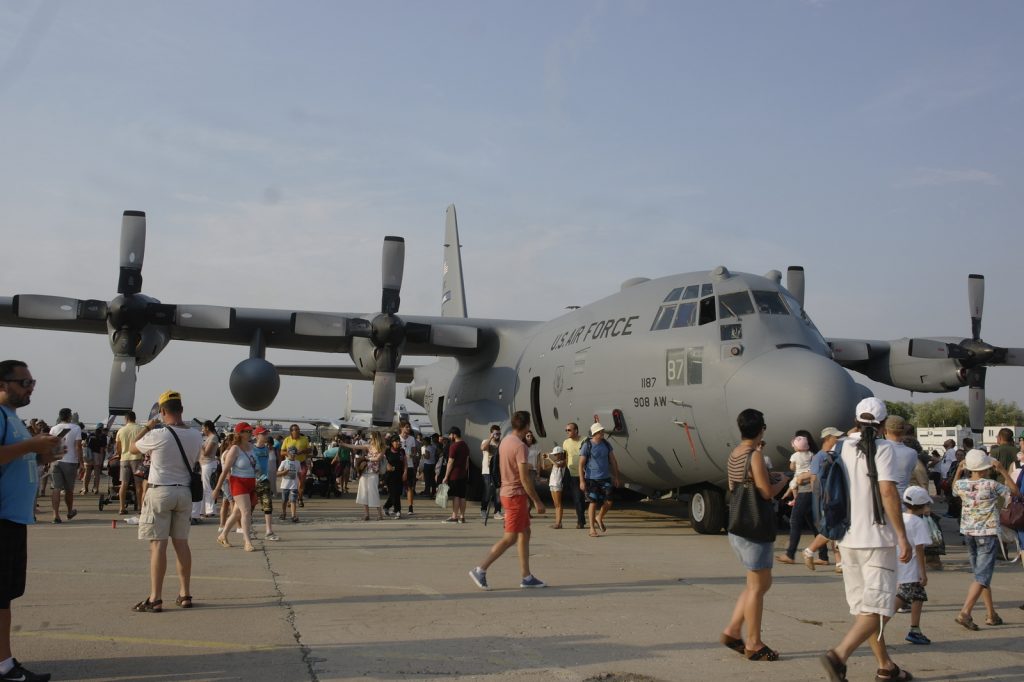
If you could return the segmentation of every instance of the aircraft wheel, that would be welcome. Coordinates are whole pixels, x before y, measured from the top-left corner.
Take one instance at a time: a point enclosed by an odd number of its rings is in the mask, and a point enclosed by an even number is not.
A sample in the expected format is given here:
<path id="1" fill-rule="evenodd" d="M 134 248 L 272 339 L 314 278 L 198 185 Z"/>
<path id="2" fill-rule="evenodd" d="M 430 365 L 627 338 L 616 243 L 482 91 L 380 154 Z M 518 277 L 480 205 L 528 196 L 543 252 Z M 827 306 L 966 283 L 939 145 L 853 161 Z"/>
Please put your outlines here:
<path id="1" fill-rule="evenodd" d="M 724 495 L 720 489 L 709 487 L 704 487 L 694 492 L 691 497 L 690 504 L 690 518 L 692 527 L 700 534 L 719 534 L 724 528 L 726 511 Z"/>

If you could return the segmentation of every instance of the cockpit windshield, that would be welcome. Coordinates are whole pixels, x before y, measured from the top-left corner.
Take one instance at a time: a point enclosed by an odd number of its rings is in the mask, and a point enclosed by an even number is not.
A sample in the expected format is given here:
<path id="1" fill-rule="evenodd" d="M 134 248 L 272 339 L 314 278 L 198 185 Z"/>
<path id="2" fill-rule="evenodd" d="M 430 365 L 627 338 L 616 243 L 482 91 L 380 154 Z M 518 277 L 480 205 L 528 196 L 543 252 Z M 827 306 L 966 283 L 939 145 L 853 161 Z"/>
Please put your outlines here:
<path id="1" fill-rule="evenodd" d="M 789 315 L 789 312 L 785 305 L 779 292 L 775 291 L 752 291 L 753 296 L 757 310 L 760 314 L 779 315 Z"/>
<path id="2" fill-rule="evenodd" d="M 719 318 L 722 319 L 747 315 L 754 313 L 754 308 L 751 302 L 749 293 L 745 291 L 731 293 L 719 295 Z"/>

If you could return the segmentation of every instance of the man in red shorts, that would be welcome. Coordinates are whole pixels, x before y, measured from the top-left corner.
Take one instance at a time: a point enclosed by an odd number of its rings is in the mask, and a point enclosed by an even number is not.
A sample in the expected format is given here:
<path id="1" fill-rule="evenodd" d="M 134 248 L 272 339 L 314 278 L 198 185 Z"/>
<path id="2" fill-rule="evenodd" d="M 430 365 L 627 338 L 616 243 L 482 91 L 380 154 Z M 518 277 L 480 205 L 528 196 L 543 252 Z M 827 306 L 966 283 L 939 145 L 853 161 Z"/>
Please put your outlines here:
<path id="1" fill-rule="evenodd" d="M 545 508 L 534 487 L 528 464 L 528 449 L 523 439 L 530 425 L 530 416 L 528 412 L 520 411 L 513 414 L 511 421 L 512 430 L 499 444 L 499 461 L 501 480 L 500 496 L 504 514 L 504 535 L 491 549 L 488 555 L 480 565 L 470 571 L 469 575 L 477 586 L 484 590 L 489 590 L 485 571 L 509 548 L 517 544 L 522 577 L 520 588 L 546 588 L 545 583 L 533 576 L 529 567 L 529 551 L 530 529 L 529 500 L 533 501 L 538 514 L 545 514 Z"/>

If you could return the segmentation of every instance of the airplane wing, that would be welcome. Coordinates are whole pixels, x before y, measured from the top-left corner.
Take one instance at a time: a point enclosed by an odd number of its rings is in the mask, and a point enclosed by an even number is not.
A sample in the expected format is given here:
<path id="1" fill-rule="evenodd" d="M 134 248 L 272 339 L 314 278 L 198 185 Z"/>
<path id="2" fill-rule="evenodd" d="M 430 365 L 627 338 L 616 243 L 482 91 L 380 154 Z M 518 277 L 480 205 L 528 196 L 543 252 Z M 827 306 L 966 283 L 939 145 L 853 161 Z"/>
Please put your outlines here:
<path id="1" fill-rule="evenodd" d="M 363 314 L 179 304 L 166 304 L 142 293 L 142 273 L 146 236 L 146 215 L 141 211 L 125 211 L 122 221 L 117 295 L 109 301 L 47 295 L 20 294 L 0 298 L 0 326 L 109 335 L 113 355 L 108 402 L 111 414 L 123 414 L 133 409 L 137 368 L 155 358 L 171 340 L 180 340 L 248 346 L 249 358 L 238 365 L 232 374 L 231 389 L 238 404 L 247 410 L 263 410 L 272 402 L 279 387 L 279 372 L 264 359 L 267 348 L 349 353 L 360 372 L 332 370 L 330 376 L 373 380 L 373 421 L 390 425 L 394 414 L 396 382 L 411 379 L 411 371 L 400 367 L 402 355 L 461 357 L 476 355 L 498 338 L 495 323 L 458 317 L 398 317 L 404 262 L 404 238 L 385 236 L 382 257 L 382 295 L 380 313 Z"/>

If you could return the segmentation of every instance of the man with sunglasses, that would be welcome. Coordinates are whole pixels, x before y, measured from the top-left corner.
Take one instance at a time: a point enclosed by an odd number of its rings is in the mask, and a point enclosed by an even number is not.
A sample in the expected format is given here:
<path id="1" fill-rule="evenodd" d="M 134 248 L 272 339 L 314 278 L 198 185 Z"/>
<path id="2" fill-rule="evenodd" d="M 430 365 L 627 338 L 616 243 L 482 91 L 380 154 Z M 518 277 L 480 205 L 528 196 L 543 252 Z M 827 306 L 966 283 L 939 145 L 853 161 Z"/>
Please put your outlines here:
<path id="1" fill-rule="evenodd" d="M 577 529 L 585 528 L 584 503 L 585 496 L 580 489 L 580 479 L 572 473 L 578 471 L 579 455 L 584 439 L 579 433 L 578 426 L 575 422 L 569 422 L 565 428 L 567 437 L 563 442 L 562 446 L 566 456 L 566 466 L 565 479 L 563 483 L 563 490 L 570 490 L 572 495 L 577 517 Z"/>
<path id="2" fill-rule="evenodd" d="M 16 680 L 24 682 L 48 682 L 51 674 L 37 674 L 26 669 L 13 657 L 10 638 L 12 621 L 11 602 L 24 594 L 27 569 L 27 526 L 34 523 L 34 510 L 38 479 L 37 464 L 45 464 L 59 457 L 57 453 L 61 442 L 58 437 L 45 434 L 32 436 L 15 411 L 29 404 L 36 383 L 24 362 L 13 360 L 0 361 L 0 549 L 0 664 L 0 680 Z"/>

